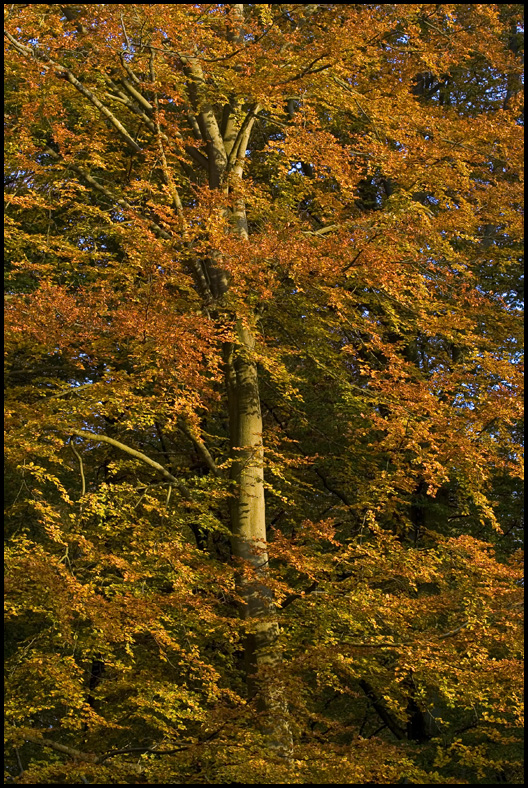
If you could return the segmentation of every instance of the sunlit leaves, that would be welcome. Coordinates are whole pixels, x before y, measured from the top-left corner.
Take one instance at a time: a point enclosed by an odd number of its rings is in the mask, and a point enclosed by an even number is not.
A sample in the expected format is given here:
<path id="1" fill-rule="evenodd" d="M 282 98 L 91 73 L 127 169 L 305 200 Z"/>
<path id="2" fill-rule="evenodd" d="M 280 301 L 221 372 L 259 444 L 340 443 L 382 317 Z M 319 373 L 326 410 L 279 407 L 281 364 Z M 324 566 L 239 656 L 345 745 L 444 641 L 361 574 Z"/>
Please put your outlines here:
<path id="1" fill-rule="evenodd" d="M 521 782 L 519 762 L 521 632 L 521 375 L 522 243 L 521 6 L 511 5 L 144 4 L 63 6 L 33 4 L 6 7 L 6 306 L 7 696 L 10 780 L 48 784 L 56 782 L 435 783 Z M 229 541 L 236 490 L 229 447 L 238 416 L 227 405 L 224 379 L 229 345 L 258 366 L 270 573 L 264 579 L 258 561 L 235 559 Z M 263 714 L 246 686 L 245 638 L 270 622 L 242 618 L 241 580 L 275 600 L 283 662 L 268 670 L 284 689 L 295 746 L 290 760 L 271 754 L 258 723 Z M 217 124 L 227 170 L 214 181 L 211 132 Z M 253 333 L 255 348 L 242 348 L 240 326 Z M 254 119 L 245 147 L 232 151 Z"/>

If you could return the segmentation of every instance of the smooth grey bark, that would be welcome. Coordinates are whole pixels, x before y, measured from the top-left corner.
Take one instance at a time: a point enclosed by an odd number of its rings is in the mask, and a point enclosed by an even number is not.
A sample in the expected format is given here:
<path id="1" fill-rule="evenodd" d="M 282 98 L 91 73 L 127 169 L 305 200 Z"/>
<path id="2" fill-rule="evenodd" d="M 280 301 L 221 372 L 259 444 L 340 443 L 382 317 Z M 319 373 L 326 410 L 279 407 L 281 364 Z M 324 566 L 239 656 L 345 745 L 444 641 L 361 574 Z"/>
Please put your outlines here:
<path id="1" fill-rule="evenodd" d="M 231 464 L 230 477 L 233 484 L 233 494 L 230 506 L 232 553 L 239 565 L 237 573 L 237 591 L 242 600 L 241 615 L 248 623 L 245 656 L 249 696 L 255 698 L 269 746 L 278 754 L 287 757 L 291 754 L 292 743 L 283 688 L 276 674 L 281 661 L 278 639 L 279 630 L 275 605 L 267 581 L 268 563 L 264 475 L 263 429 L 257 365 L 255 359 L 255 318 L 238 319 L 226 309 L 229 290 L 228 277 L 223 267 L 221 253 L 215 251 L 204 264 L 211 291 L 211 301 L 218 314 L 224 313 L 228 321 L 235 319 L 235 340 L 224 344 L 224 368 L 229 420 Z M 190 81 L 189 96 L 197 127 L 207 144 L 209 188 L 222 190 L 226 196 L 235 191 L 243 176 L 244 161 L 252 129 L 260 106 L 254 105 L 241 114 L 242 100 L 234 98 L 224 108 L 220 125 L 211 105 L 207 101 L 204 77 L 198 59 L 186 57 L 181 60 Z M 229 216 L 233 233 L 249 242 L 245 203 L 242 198 L 236 199 Z M 243 5 L 239 4 L 233 7 L 238 22 L 243 23 Z"/>
<path id="2" fill-rule="evenodd" d="M 225 345 L 225 363 L 229 413 L 232 464 L 230 474 L 235 490 L 231 505 L 232 545 L 233 557 L 241 563 L 237 579 L 238 591 L 243 601 L 241 614 L 248 621 L 249 627 L 245 647 L 245 658 L 249 695 L 256 698 L 258 710 L 263 714 L 263 728 L 267 735 L 269 744 L 277 753 L 286 757 L 290 754 L 292 746 L 283 689 L 275 673 L 281 662 L 281 653 L 277 642 L 279 633 L 276 611 L 271 592 L 266 581 L 268 566 L 267 540 L 265 515 L 263 431 L 257 367 L 253 357 L 255 340 L 251 331 L 240 320 L 237 325 L 237 342 Z"/>

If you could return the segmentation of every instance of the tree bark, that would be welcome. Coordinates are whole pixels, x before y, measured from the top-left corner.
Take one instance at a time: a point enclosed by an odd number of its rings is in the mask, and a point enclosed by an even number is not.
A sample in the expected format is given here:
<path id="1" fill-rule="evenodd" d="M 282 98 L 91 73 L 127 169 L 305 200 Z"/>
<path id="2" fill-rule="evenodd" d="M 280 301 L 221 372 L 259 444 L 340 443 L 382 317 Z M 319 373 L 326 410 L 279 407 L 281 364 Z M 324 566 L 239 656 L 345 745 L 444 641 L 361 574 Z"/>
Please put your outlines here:
<path id="1" fill-rule="evenodd" d="M 237 592 L 242 601 L 240 614 L 248 623 L 248 633 L 245 645 L 245 657 L 249 697 L 256 700 L 269 746 L 277 753 L 287 757 L 291 751 L 291 735 L 287 721 L 283 688 L 276 676 L 281 657 L 277 640 L 279 631 L 276 610 L 267 579 L 268 563 L 263 459 L 264 455 L 258 373 L 254 357 L 256 320 L 231 315 L 228 319 L 236 318 L 235 341 L 224 344 L 224 364 L 229 420 L 231 465 L 230 476 L 234 487 L 230 508 L 233 559 L 239 563 L 237 574 Z M 189 80 L 189 97 L 196 121 L 194 125 L 207 145 L 210 188 L 220 190 L 227 196 L 237 191 L 237 183 L 242 182 L 244 163 L 250 137 L 260 106 L 256 104 L 247 108 L 245 117 L 240 119 L 240 110 L 244 103 L 242 97 L 233 97 L 224 107 L 220 124 L 213 108 L 207 101 L 204 75 L 198 59 L 183 56 L 182 63 Z M 222 264 L 221 253 L 215 251 L 205 265 L 213 302 L 224 311 L 229 287 L 228 276 Z M 244 199 L 239 197 L 230 212 L 232 232 L 249 242 L 248 227 Z M 241 43 L 243 39 L 244 9 L 243 4 L 232 4 L 234 28 L 230 36 Z"/>
<path id="2" fill-rule="evenodd" d="M 257 366 L 254 357 L 256 321 L 251 317 L 245 321 L 229 312 L 227 301 L 229 283 L 220 251 L 211 254 L 205 265 L 213 309 L 218 308 L 218 316 L 228 308 L 228 321 L 235 320 L 235 340 L 224 345 L 224 364 L 229 420 L 231 466 L 230 475 L 233 485 L 233 495 L 230 507 L 233 559 L 239 563 L 237 574 L 237 592 L 242 601 L 240 614 L 248 623 L 245 656 L 249 697 L 255 699 L 269 747 L 279 754 L 287 757 L 291 751 L 291 735 L 287 721 L 284 693 L 276 674 L 281 658 L 277 640 L 279 632 L 276 611 L 266 577 L 268 573 L 268 562 L 264 486 L 262 422 Z M 252 129 L 260 108 L 258 104 L 248 107 L 245 118 L 240 119 L 239 112 L 244 100 L 235 97 L 224 107 L 222 121 L 218 122 L 214 109 L 207 101 L 204 76 L 199 61 L 193 57 L 181 56 L 184 70 L 189 78 L 189 96 L 197 127 L 208 147 L 209 188 L 222 191 L 226 196 L 235 192 L 243 177 L 244 161 Z M 230 210 L 232 232 L 249 242 L 245 203 L 241 196 Z M 232 6 L 238 37 L 243 23 L 243 5 Z"/>
<path id="3" fill-rule="evenodd" d="M 291 752 L 291 735 L 287 721 L 287 711 L 282 685 L 275 672 L 282 660 L 277 641 L 279 632 L 276 613 L 271 591 L 267 583 L 268 563 L 263 464 L 264 454 L 262 435 L 263 430 L 257 367 L 253 357 L 255 339 L 249 328 L 237 321 L 237 342 L 226 344 L 224 351 L 230 430 L 231 456 L 232 462 L 230 474 L 235 490 L 231 504 L 232 554 L 240 564 L 237 576 L 238 594 L 243 599 L 241 614 L 249 623 L 245 647 L 245 656 L 249 696 L 256 699 L 258 710 L 262 713 L 263 727 L 268 739 L 269 746 L 285 757 Z"/>

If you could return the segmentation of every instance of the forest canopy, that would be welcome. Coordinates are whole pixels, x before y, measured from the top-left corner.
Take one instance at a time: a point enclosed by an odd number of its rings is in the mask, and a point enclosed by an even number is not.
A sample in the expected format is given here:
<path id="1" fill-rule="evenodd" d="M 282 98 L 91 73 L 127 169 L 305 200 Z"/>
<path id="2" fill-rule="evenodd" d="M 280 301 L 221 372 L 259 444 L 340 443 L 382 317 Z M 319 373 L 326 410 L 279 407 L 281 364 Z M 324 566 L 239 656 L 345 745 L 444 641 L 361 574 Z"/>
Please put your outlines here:
<path id="1" fill-rule="evenodd" d="M 523 6 L 519 4 L 9 4 L 5 5 L 5 372 L 6 782 L 19 784 L 148 783 L 522 784 L 522 624 Z"/>

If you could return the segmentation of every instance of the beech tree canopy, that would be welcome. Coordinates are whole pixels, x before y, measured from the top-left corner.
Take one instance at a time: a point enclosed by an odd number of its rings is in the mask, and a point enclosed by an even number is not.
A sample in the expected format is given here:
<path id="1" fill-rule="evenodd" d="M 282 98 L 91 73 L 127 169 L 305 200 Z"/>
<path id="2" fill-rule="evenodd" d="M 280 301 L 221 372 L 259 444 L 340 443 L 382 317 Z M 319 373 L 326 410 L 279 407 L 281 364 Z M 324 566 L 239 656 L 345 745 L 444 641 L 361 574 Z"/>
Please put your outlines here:
<path id="1" fill-rule="evenodd" d="M 179 4 L 5 4 L 5 36 L 6 548 L 6 782 L 20 784 L 257 784 L 522 784 L 522 365 L 523 5 L 515 4 Z"/>

